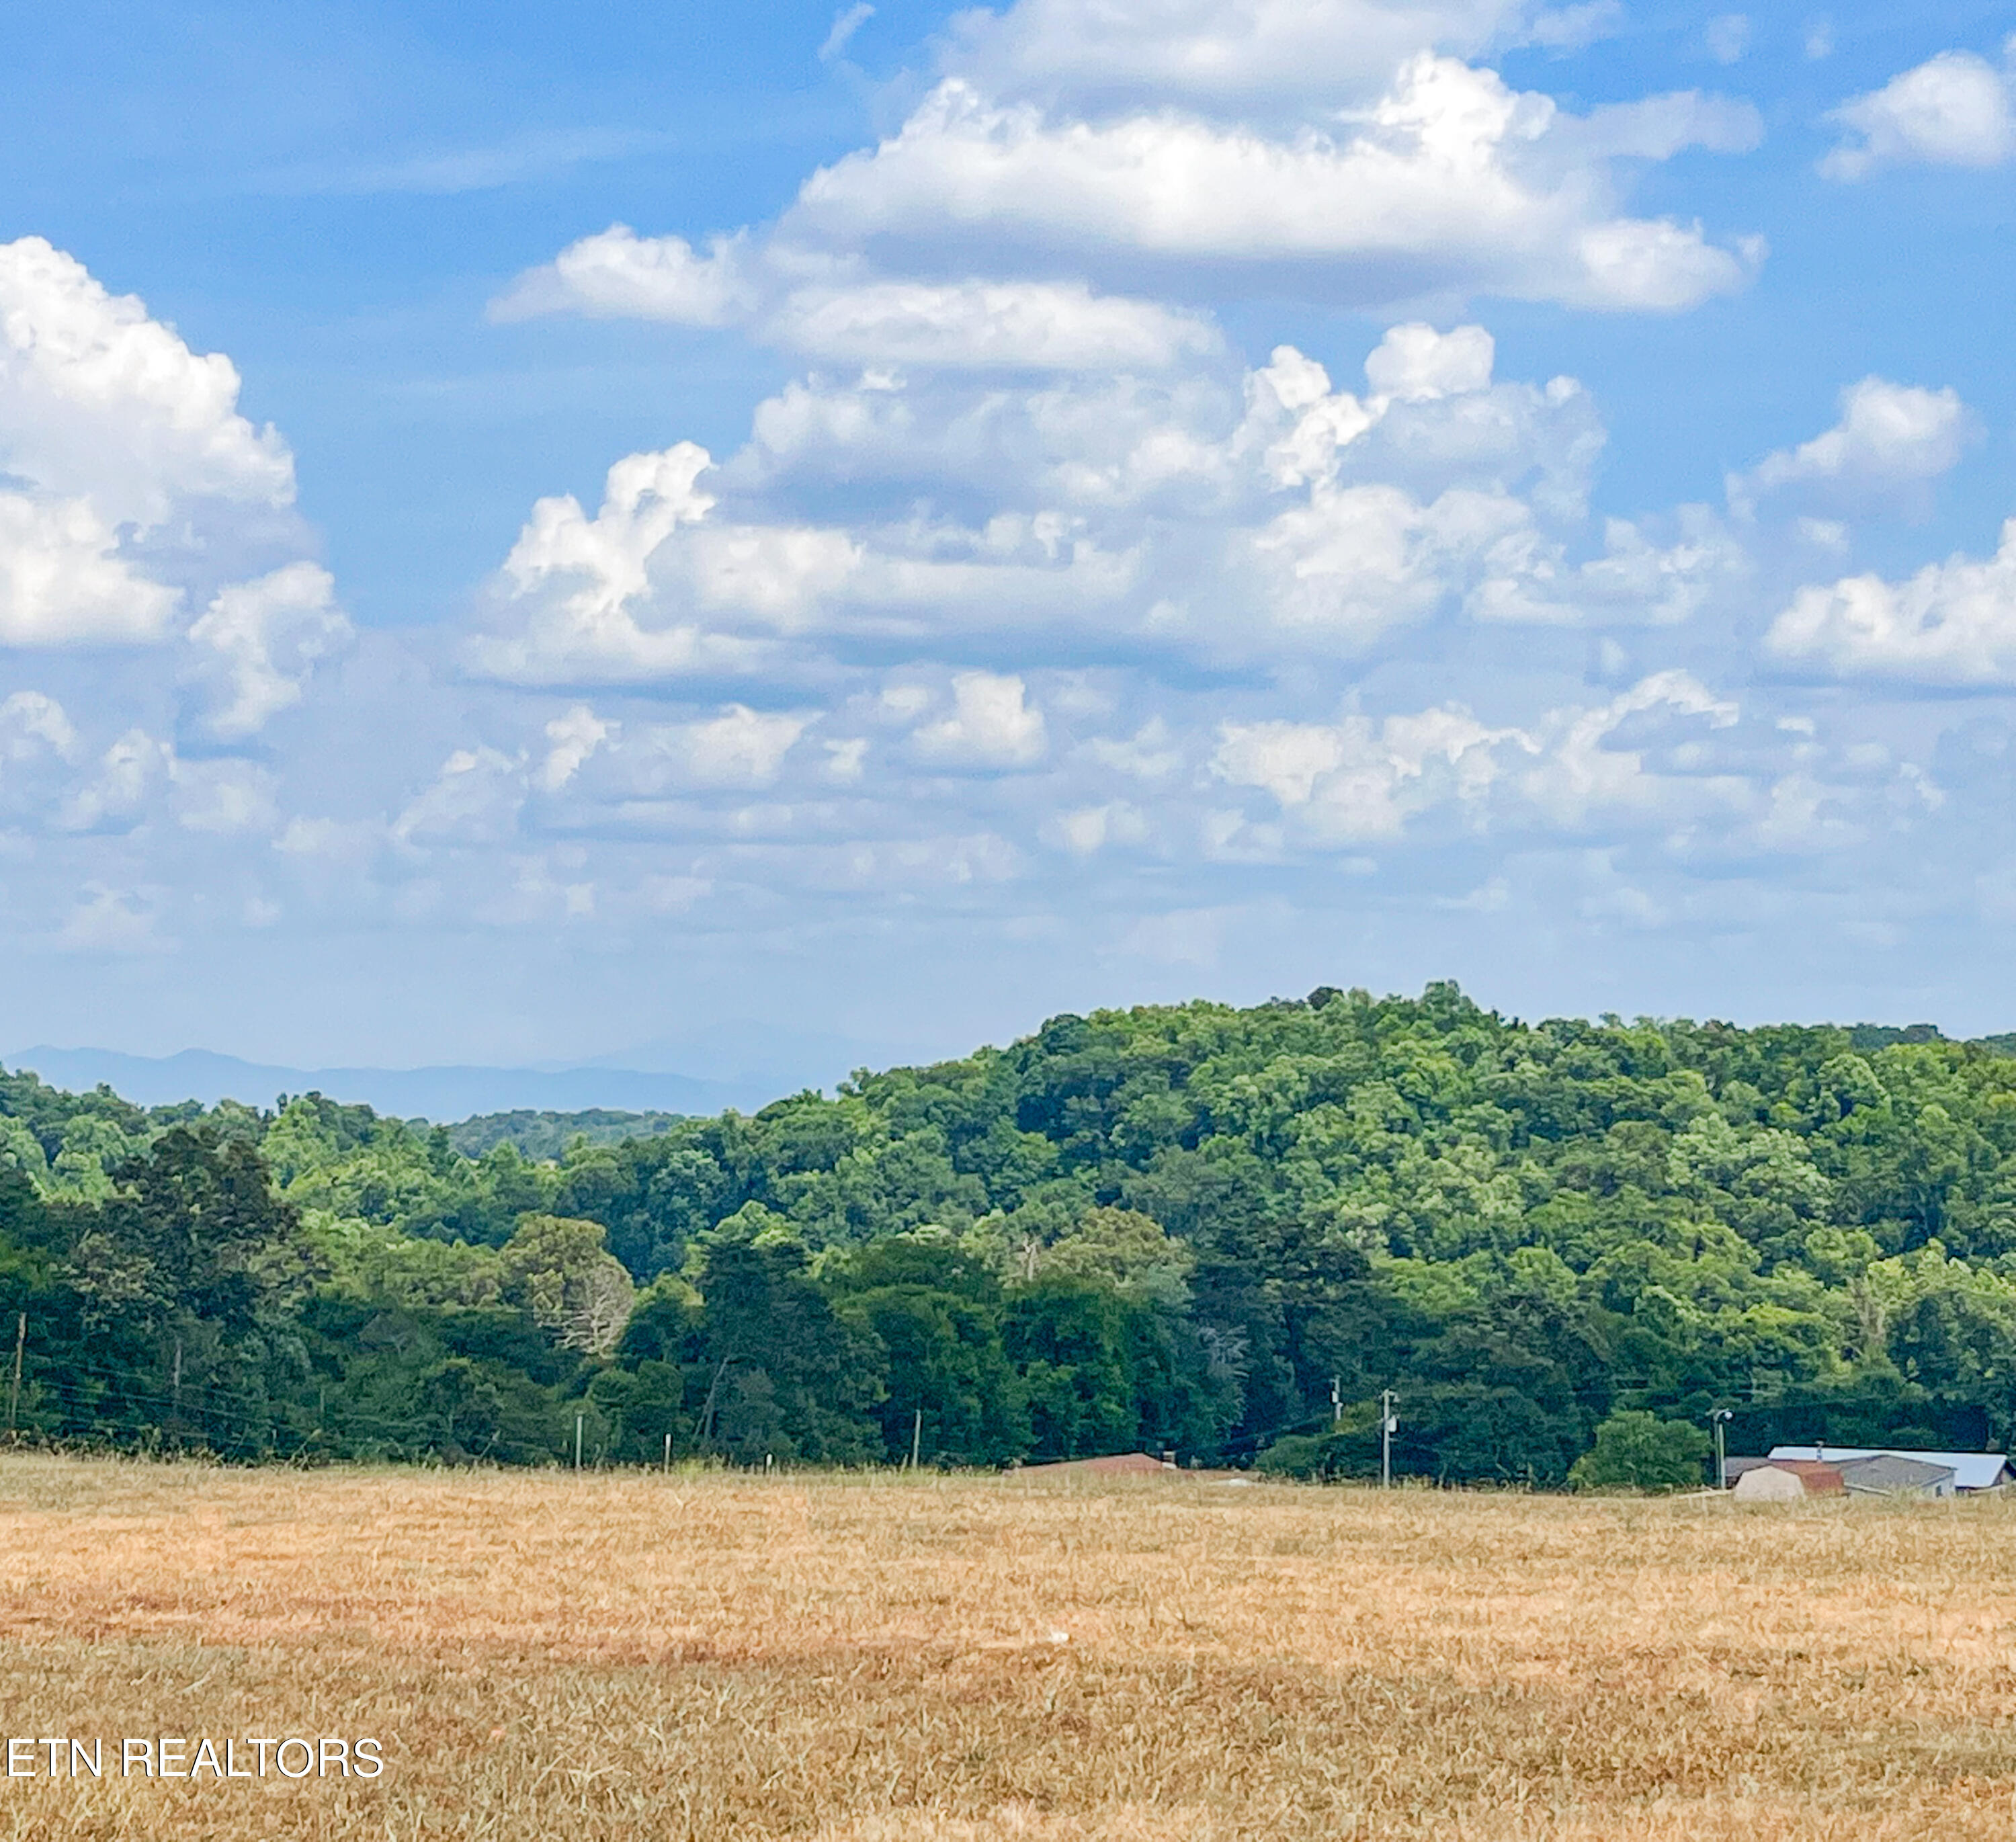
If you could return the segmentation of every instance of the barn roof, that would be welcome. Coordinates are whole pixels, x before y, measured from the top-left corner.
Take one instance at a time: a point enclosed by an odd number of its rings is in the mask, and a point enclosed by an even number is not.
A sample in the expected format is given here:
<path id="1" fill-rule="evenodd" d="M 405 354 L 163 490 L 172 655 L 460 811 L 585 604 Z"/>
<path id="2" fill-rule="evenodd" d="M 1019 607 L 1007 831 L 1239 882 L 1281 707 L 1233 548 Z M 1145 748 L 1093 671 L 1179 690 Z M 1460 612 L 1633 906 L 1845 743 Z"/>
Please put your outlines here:
<path id="1" fill-rule="evenodd" d="M 1867 1459 L 1843 1461 L 1841 1467 L 1847 1488 L 1852 1492 L 1881 1494 L 1926 1492 L 1951 1485 L 1956 1475 L 1952 1466 L 1885 1453 Z"/>
<path id="2" fill-rule="evenodd" d="M 1978 1491 L 1996 1488 L 2011 1480 L 2011 1474 L 2007 1455 L 2001 1453 L 1955 1453 L 1897 1448 L 1838 1448 L 1830 1445 L 1818 1448 L 1810 1445 L 1778 1445 L 1769 1455 L 1773 1461 L 1823 1459 L 1834 1464 L 1881 1456 L 1895 1457 L 1951 1469 L 1957 1490 Z"/>
<path id="3" fill-rule="evenodd" d="M 1836 1463 L 1808 1459 L 1778 1458 L 1775 1455 L 1766 1468 L 1787 1472 L 1798 1477 L 1808 1495 L 1840 1495 L 1845 1489 L 1843 1473 Z"/>
<path id="4" fill-rule="evenodd" d="M 1017 1467 L 1018 1476 L 1113 1475 L 1164 1475 L 1175 1468 L 1149 1453 L 1132 1452 L 1051 1463 Z"/>

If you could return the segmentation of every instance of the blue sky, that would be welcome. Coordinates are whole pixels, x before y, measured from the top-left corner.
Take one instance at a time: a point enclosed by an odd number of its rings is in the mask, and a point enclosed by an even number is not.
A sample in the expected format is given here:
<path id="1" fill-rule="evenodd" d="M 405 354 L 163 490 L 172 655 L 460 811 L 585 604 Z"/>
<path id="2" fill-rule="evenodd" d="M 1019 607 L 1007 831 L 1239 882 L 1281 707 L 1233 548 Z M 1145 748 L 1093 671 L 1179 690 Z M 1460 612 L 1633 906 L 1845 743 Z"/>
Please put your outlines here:
<path id="1" fill-rule="evenodd" d="M 992 13 L 913 5 L 74 7 L 16 23 L 0 102 L 0 987 L 14 1040 L 218 1049 L 290 1064 L 668 1059 L 705 1074 L 757 1042 L 768 1065 L 956 1051 L 1093 1004 L 1455 978 L 1506 1009 L 1918 1020 L 1971 1031 L 2016 1027 L 2010 776 L 2016 664 L 2016 392 L 2005 358 L 2016 131 L 2016 5 L 1773 9 L 1459 0 L 1025 0 Z"/>

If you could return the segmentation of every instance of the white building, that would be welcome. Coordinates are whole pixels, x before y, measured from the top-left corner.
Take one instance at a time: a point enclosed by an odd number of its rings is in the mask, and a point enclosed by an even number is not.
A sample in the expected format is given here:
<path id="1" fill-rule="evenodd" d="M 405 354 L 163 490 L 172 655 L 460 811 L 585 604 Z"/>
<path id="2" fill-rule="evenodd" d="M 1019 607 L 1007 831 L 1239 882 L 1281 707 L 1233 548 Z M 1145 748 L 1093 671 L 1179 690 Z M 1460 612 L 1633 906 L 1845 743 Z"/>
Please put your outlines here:
<path id="1" fill-rule="evenodd" d="M 1922 1466 L 1949 1470 L 1952 1474 L 1951 1491 L 1964 1495 L 2004 1488 L 2016 1480 L 2007 1455 L 1999 1453 L 1955 1453 L 1891 1448 L 1838 1448 L 1832 1446 L 1782 1445 L 1773 1448 L 1768 1455 L 1772 1461 L 1788 1460 L 1816 1462 L 1846 1467 L 1856 1461 L 1884 1458 L 1910 1461 Z M 1871 1482 L 1880 1474 L 1871 1473 Z"/>

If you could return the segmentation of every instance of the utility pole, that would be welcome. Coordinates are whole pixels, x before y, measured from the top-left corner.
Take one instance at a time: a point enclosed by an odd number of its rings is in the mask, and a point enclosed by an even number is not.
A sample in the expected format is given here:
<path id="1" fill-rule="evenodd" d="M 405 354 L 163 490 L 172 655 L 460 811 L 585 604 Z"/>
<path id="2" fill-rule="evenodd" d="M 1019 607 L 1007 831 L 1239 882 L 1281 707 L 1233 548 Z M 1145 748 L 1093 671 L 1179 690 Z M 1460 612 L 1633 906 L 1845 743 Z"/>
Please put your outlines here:
<path id="1" fill-rule="evenodd" d="M 11 1443 L 17 1438 L 17 1422 L 18 1405 L 21 1384 L 27 1319 L 26 1311 L 21 1311 L 17 1320 L 17 1334 L 9 1405 L 9 1434 Z"/>
<path id="2" fill-rule="evenodd" d="M 173 1362 L 171 1395 L 171 1416 L 175 1424 L 176 1441 L 178 1447 L 181 1441 L 179 1402 L 182 1384 L 183 1347 L 179 1337 L 175 1343 Z"/>
<path id="3" fill-rule="evenodd" d="M 1397 1427 L 1397 1420 L 1391 1412 L 1396 1398 L 1393 1390 L 1388 1389 L 1382 1391 L 1381 1439 L 1381 1488 L 1391 1488 L 1391 1435 Z"/>
<path id="4" fill-rule="evenodd" d="M 913 1436 L 910 1458 L 910 1470 L 913 1473 L 919 1468 L 921 1435 L 921 1408 L 916 1410 L 913 1424 Z"/>
<path id="5" fill-rule="evenodd" d="M 716 1368 L 700 1416 L 696 1423 L 695 1437 L 704 1444 L 711 1440 L 716 1396 L 727 1368 L 739 1358 L 735 1353 L 722 1357 Z"/>
<path id="6" fill-rule="evenodd" d="M 581 1469 L 583 1427 L 585 1415 L 578 1412 L 575 1432 L 574 1468 L 578 1472 Z"/>
<path id="7" fill-rule="evenodd" d="M 663 1467 L 664 1473 L 668 1477 L 671 1455 L 672 1435 L 668 1431 L 664 1436 L 664 1455 Z"/>
<path id="8" fill-rule="evenodd" d="M 1333 1430 L 1341 1426 L 1342 1415 L 1342 1400 L 1341 1390 L 1341 1378 L 1334 1376 L 1332 1382 L 1331 1398 L 1333 1410 Z"/>
<path id="9" fill-rule="evenodd" d="M 1719 1491 L 1727 1489 L 1726 1460 L 1725 1445 L 1725 1426 L 1733 1417 L 1733 1409 L 1719 1408 L 1712 1411 L 1708 1416 L 1711 1421 L 1714 1436 L 1717 1488 Z"/>

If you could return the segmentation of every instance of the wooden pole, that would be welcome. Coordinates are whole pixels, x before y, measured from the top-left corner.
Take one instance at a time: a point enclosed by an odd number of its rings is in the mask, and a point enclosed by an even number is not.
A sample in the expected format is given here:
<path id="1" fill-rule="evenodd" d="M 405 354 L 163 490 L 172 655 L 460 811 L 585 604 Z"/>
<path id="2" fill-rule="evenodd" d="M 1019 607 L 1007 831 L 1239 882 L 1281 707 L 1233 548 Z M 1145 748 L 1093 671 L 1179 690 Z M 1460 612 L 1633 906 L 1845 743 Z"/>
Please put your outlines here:
<path id="1" fill-rule="evenodd" d="M 919 1468 L 921 1434 L 921 1408 L 916 1410 L 913 1424 L 913 1436 L 910 1460 L 910 1469 L 913 1473 Z"/>
<path id="2" fill-rule="evenodd" d="M 715 1404 L 718 1391 L 726 1369 L 737 1358 L 732 1354 L 722 1357 L 717 1366 L 700 1417 L 695 1428 L 696 1437 L 704 1444 L 711 1439 Z"/>
<path id="3" fill-rule="evenodd" d="M 581 1469 L 583 1426 L 585 1415 L 578 1412 L 577 1416 L 574 1467 L 578 1473 Z"/>
<path id="4" fill-rule="evenodd" d="M 668 1431 L 664 1437 L 664 1453 L 663 1468 L 664 1474 L 668 1475 L 671 1455 L 672 1436 Z"/>
<path id="5" fill-rule="evenodd" d="M 27 1316 L 24 1311 L 18 1315 L 16 1344 L 14 1358 L 9 1410 L 9 1433 L 10 1441 L 17 1438 L 17 1423 L 18 1405 L 22 1378 Z"/>

